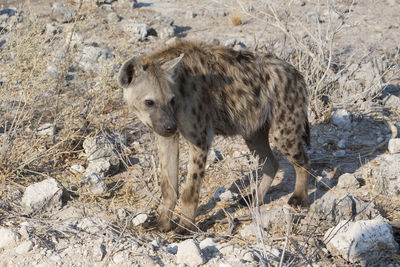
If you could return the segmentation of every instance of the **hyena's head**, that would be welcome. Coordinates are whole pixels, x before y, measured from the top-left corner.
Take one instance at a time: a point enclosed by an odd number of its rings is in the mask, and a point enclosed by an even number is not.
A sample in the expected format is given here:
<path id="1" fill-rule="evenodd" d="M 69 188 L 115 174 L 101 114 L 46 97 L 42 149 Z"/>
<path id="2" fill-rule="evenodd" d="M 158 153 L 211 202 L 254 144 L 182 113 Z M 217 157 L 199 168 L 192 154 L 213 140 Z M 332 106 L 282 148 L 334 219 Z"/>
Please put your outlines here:
<path id="1" fill-rule="evenodd" d="M 171 136 L 176 133 L 178 127 L 175 112 L 175 96 L 172 89 L 173 84 L 179 73 L 179 66 L 184 54 L 180 54 L 182 55 L 163 64 L 155 62 L 147 64 L 142 64 L 139 58 L 134 57 L 126 61 L 121 68 L 118 77 L 118 83 L 124 90 L 124 98 L 130 109 L 134 111 L 140 120 L 158 134 L 165 137 Z"/>

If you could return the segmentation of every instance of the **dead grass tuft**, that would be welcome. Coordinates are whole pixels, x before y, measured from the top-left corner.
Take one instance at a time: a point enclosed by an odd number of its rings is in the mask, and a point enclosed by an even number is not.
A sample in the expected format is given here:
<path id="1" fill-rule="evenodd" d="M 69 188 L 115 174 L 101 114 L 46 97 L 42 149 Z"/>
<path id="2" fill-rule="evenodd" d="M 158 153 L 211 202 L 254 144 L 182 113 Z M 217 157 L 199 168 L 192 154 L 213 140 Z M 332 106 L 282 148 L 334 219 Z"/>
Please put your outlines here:
<path id="1" fill-rule="evenodd" d="M 229 18 L 233 26 L 238 26 L 243 24 L 242 18 L 241 14 L 237 13 L 235 13 L 231 15 L 230 14 Z"/>

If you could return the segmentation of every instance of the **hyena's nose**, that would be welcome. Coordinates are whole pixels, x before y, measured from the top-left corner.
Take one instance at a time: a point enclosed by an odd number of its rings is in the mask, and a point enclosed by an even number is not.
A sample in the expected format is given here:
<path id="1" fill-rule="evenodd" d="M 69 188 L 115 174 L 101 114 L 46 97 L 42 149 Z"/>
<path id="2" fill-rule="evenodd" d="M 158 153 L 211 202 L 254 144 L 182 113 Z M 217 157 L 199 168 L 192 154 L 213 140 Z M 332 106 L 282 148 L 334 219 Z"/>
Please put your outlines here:
<path id="1" fill-rule="evenodd" d="M 164 128 L 167 133 L 174 133 L 177 129 L 177 124 L 174 122 L 167 122 L 164 124 Z"/>

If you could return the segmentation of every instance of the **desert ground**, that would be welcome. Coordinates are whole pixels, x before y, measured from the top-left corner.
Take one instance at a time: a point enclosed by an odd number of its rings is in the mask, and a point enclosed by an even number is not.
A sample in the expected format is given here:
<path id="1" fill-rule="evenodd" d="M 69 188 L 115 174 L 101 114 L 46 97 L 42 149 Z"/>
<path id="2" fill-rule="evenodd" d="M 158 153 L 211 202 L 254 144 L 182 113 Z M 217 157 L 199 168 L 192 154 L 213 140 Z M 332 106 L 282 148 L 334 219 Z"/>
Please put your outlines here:
<path id="1" fill-rule="evenodd" d="M 282 0 L 219 0 L 153 0 L 143 1 L 121 0 L 72 0 L 68 1 L 20 0 L 1 0 L 0 9 L 0 266 L 400 266 L 400 135 L 400 0 Z M 241 196 L 252 192 L 257 180 L 256 161 L 241 137 L 216 137 L 209 152 L 205 177 L 202 183 L 196 231 L 188 236 L 177 235 L 174 231 L 163 233 L 151 226 L 160 205 L 159 168 L 154 135 L 125 105 L 117 80 L 118 71 L 124 61 L 133 56 L 143 56 L 181 40 L 192 40 L 265 54 L 272 54 L 292 64 L 302 73 L 307 83 L 309 96 L 308 114 L 311 130 L 311 145 L 307 149 L 310 159 L 309 208 L 292 208 L 286 203 L 294 189 L 295 175 L 292 165 L 274 148 L 281 167 L 261 207 L 238 204 Z M 187 174 L 188 147 L 184 139 L 180 139 L 180 179 L 182 185 Z M 180 202 L 174 212 L 177 220 L 180 215 Z"/>

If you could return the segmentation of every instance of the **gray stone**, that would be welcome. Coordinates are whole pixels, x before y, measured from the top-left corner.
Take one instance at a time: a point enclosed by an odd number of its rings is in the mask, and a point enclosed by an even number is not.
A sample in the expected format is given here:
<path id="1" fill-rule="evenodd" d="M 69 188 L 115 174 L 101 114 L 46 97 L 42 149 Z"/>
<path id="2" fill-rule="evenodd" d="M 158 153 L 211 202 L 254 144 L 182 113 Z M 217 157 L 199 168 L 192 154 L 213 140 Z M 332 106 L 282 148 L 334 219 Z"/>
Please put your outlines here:
<path id="1" fill-rule="evenodd" d="M 388 149 L 389 153 L 393 154 L 400 153 L 400 138 L 393 138 L 395 139 L 390 139 L 388 145 Z"/>
<path id="2" fill-rule="evenodd" d="M 127 213 L 125 209 L 124 208 L 121 208 L 117 209 L 117 217 L 119 221 L 124 221 L 126 219 L 127 215 Z"/>
<path id="3" fill-rule="evenodd" d="M 102 244 L 95 244 L 92 249 L 92 255 L 93 259 L 95 262 L 99 262 L 102 261 L 106 253 L 106 247 Z"/>
<path id="4" fill-rule="evenodd" d="M 372 265 L 377 266 L 383 266 L 393 258 L 391 257 L 397 253 L 398 245 L 395 241 L 392 232 L 392 227 L 387 223 L 378 218 L 373 220 L 363 220 L 354 222 L 350 222 L 346 220 L 341 221 L 340 223 L 326 232 L 324 237 L 325 243 L 328 249 L 333 255 L 337 255 L 352 263 L 359 263 L 363 266 L 368 266 Z"/>
<path id="5" fill-rule="evenodd" d="M 107 16 L 107 22 L 111 24 L 114 23 L 118 23 L 122 19 L 118 14 L 114 12 L 110 12 Z"/>
<path id="6" fill-rule="evenodd" d="M 147 25 L 142 23 L 137 23 L 135 20 L 129 19 L 125 20 L 123 20 L 120 22 L 120 26 L 124 32 L 125 32 L 134 39 L 141 41 L 145 40 L 145 38 L 147 35 Z"/>
<path id="7" fill-rule="evenodd" d="M 22 195 L 21 191 L 16 188 L 11 186 L 7 186 L 7 198 L 12 201 L 16 201 L 21 199 Z M 0 207 L 5 209 L 7 208 L 3 207 L 0 203 Z M 1 200 L 0 202 L 1 204 Z"/>
<path id="8" fill-rule="evenodd" d="M 19 254 L 25 254 L 32 250 L 34 246 L 34 243 L 30 240 L 28 240 L 23 242 L 15 248 L 15 251 Z"/>
<path id="9" fill-rule="evenodd" d="M 373 182 L 374 190 L 377 194 L 381 194 L 392 197 L 396 199 L 400 199 L 400 169 L 398 165 L 400 161 L 400 154 L 385 154 L 380 157 L 379 165 L 380 164 L 378 168 L 374 168 L 372 178 L 373 176 Z"/>
<path id="10" fill-rule="evenodd" d="M 346 148 L 346 139 L 341 139 L 341 141 L 340 139 L 337 145 L 339 147 L 337 148 L 344 149 Z"/>
<path id="11" fill-rule="evenodd" d="M 83 142 L 83 147 L 90 163 L 96 164 L 96 161 L 102 161 L 99 163 L 104 163 L 104 161 L 109 162 L 111 172 L 118 170 L 120 162 L 118 152 L 117 154 L 118 145 L 126 142 L 118 135 L 113 135 L 105 135 L 88 138 Z M 99 170 L 98 168 L 100 168 L 100 173 L 101 172 L 108 173 L 101 167 L 97 167 L 94 165 L 92 170 Z"/>
<path id="12" fill-rule="evenodd" d="M 175 36 L 175 28 L 176 27 L 167 25 L 168 26 L 160 27 L 157 31 L 158 37 L 162 39 L 166 39 L 171 38 Z"/>
<path id="13" fill-rule="evenodd" d="M 80 68 L 88 72 L 94 72 L 98 70 L 102 70 L 105 66 L 106 62 L 110 61 L 113 57 L 111 51 L 107 49 L 103 49 L 99 47 L 95 46 L 91 45 L 93 46 L 87 46 L 83 47 L 82 51 L 76 55 L 75 59 L 78 63 Z"/>
<path id="14" fill-rule="evenodd" d="M 50 136 L 54 135 L 54 129 L 53 124 L 49 123 L 47 123 L 41 126 L 37 129 L 38 133 L 38 135 L 43 136 Z"/>
<path id="15" fill-rule="evenodd" d="M 88 185 L 88 188 L 91 193 L 96 195 L 99 194 L 105 193 L 107 190 L 107 186 L 102 176 L 95 172 L 90 172 L 92 173 L 85 173 L 84 178 L 82 182 Z"/>
<path id="16" fill-rule="evenodd" d="M 7 228 L 1 227 L 0 228 L 0 249 L 12 247 L 16 245 L 20 238 L 20 236 L 14 231 Z"/>
<path id="17" fill-rule="evenodd" d="M 349 128 L 351 125 L 351 113 L 344 109 L 339 109 L 335 111 L 334 111 L 331 116 L 331 122 L 335 125 L 339 127 Z"/>
<path id="18" fill-rule="evenodd" d="M 383 99 L 383 103 L 385 106 L 386 107 L 391 108 L 396 110 L 400 110 L 400 98 L 394 95 L 390 94 L 388 96 Z"/>
<path id="19" fill-rule="evenodd" d="M 50 17 L 51 17 L 51 19 L 55 20 L 60 23 L 68 23 L 73 21 L 74 20 L 77 13 L 77 11 L 71 8 L 67 7 L 63 4 L 63 3 L 57 2 L 53 4 Z"/>
<path id="20" fill-rule="evenodd" d="M 237 42 L 238 41 L 234 38 L 230 39 L 229 39 L 225 41 L 224 46 L 229 47 L 234 47 Z"/>
<path id="21" fill-rule="evenodd" d="M 197 266 L 204 263 L 204 260 L 201 254 L 201 252 L 196 241 L 192 239 L 188 239 L 184 241 L 180 243 L 179 243 L 177 252 L 176 256 L 178 265 L 179 264 L 185 264 L 189 266 Z"/>
<path id="22" fill-rule="evenodd" d="M 306 5 L 305 1 L 301 0 L 292 0 L 292 2 L 296 5 L 301 6 L 305 6 Z"/>
<path id="23" fill-rule="evenodd" d="M 30 185 L 26 189 L 21 201 L 21 203 L 25 208 L 28 213 L 36 212 L 44 210 L 60 209 L 62 206 L 62 202 L 63 188 L 61 184 L 53 178 L 50 178 L 38 183 Z"/>
<path id="24" fill-rule="evenodd" d="M 187 19 L 191 19 L 196 17 L 197 15 L 197 14 L 191 11 L 187 11 L 185 14 L 185 18 Z"/>
<path id="25" fill-rule="evenodd" d="M 59 27 L 54 23 L 47 23 L 46 26 L 46 34 L 50 37 L 56 35 L 56 34 L 61 32 L 61 28 Z"/>
<path id="26" fill-rule="evenodd" d="M 233 200 L 237 198 L 238 196 L 238 194 L 236 193 L 234 193 L 228 189 L 225 188 L 225 187 L 221 187 L 217 189 L 214 195 L 214 199 L 217 201 L 221 201 L 228 202 Z"/>
<path id="27" fill-rule="evenodd" d="M 133 217 L 132 223 L 136 226 L 140 225 L 147 221 L 148 217 L 148 215 L 143 213 L 138 215 L 134 218 Z"/>
<path id="28" fill-rule="evenodd" d="M 350 188 L 355 189 L 360 187 L 360 185 L 357 179 L 354 175 L 349 173 L 344 173 L 346 174 L 342 174 L 338 179 L 337 187 L 340 188 Z"/>
<path id="29" fill-rule="evenodd" d="M 81 174 L 85 172 L 85 168 L 82 165 L 78 164 L 74 164 L 70 167 L 70 171 L 74 174 Z"/>
<path id="30" fill-rule="evenodd" d="M 324 196 L 313 203 L 308 214 L 308 218 L 310 221 L 321 220 L 326 221 L 329 225 L 334 225 L 338 224 L 342 220 L 346 220 L 351 219 L 358 220 L 376 218 L 381 218 L 381 216 L 378 211 L 377 211 L 373 202 L 366 202 L 355 197 L 350 195 L 346 195 L 338 196 L 331 192 L 327 192 Z"/>

